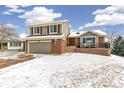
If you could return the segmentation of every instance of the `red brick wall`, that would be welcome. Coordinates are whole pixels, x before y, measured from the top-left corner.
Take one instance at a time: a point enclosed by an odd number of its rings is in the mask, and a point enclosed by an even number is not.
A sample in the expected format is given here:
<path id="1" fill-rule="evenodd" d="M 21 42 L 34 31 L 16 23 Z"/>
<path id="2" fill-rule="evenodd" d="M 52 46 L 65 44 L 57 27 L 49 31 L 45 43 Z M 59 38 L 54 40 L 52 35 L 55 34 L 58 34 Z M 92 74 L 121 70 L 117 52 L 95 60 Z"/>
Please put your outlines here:
<path id="1" fill-rule="evenodd" d="M 58 40 L 52 40 L 51 46 L 52 50 L 52 53 L 59 54 L 63 53 L 65 50 L 65 44 L 66 42 L 65 41 L 61 39 L 56 39 Z"/>
<path id="2" fill-rule="evenodd" d="M 64 40 L 60 39 L 59 38 L 60 46 L 60 53 L 64 53 L 65 52 L 66 42 Z"/>
<path id="3" fill-rule="evenodd" d="M 107 56 L 110 56 L 111 54 L 111 49 L 101 48 L 76 48 L 75 51 L 80 53 L 84 53 L 95 54 Z"/>

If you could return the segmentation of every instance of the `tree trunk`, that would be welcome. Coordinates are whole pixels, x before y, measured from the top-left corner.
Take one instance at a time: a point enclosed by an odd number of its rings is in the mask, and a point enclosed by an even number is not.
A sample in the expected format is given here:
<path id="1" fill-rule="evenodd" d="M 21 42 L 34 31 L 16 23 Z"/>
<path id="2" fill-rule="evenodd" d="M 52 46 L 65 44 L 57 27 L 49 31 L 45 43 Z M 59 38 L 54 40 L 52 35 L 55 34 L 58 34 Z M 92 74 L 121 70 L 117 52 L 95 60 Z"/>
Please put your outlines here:
<path id="1" fill-rule="evenodd" d="M 3 42 L 1 42 L 1 52 L 3 52 Z"/>

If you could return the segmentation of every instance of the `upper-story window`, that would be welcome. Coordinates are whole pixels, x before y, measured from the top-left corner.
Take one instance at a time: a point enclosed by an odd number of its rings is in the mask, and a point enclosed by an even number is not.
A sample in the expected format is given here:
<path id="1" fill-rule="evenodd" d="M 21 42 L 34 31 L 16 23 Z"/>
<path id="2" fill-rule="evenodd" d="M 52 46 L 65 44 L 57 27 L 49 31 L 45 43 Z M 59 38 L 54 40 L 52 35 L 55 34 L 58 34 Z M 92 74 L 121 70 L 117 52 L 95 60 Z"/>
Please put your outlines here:
<path id="1" fill-rule="evenodd" d="M 33 33 L 34 32 L 33 34 L 35 35 L 39 35 L 40 33 L 40 27 L 34 27 Z"/>
<path id="2" fill-rule="evenodd" d="M 30 30 L 30 34 L 33 35 L 33 27 L 31 27 Z"/>
<path id="3" fill-rule="evenodd" d="M 56 33 L 57 31 L 57 25 L 51 25 L 50 28 L 50 33 Z"/>

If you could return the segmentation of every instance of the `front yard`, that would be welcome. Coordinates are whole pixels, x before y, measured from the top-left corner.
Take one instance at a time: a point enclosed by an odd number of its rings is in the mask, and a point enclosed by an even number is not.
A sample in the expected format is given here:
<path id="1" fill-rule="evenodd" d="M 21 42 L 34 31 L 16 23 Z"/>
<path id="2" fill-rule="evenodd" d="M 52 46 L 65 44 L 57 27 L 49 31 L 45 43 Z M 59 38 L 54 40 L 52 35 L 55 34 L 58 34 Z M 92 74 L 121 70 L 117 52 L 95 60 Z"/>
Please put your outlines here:
<path id="1" fill-rule="evenodd" d="M 107 87 L 105 88 L 112 87 L 110 88 L 117 87 L 124 87 L 124 58 L 113 55 L 110 57 L 97 55 L 81 53 L 64 53 L 66 54 L 58 55 L 46 55 L 40 54 L 35 56 L 36 58 L 26 62 L 11 66 L 6 68 L 0 69 L 0 87 L 19 88 L 24 87 L 22 88 L 39 87 L 62 87 L 60 88 L 67 87 L 71 88 L 74 87 L 96 87 L 100 88 Z"/>
<path id="2" fill-rule="evenodd" d="M 21 63 L 25 61 L 30 60 L 34 58 L 33 55 L 28 55 L 23 52 L 13 51 L 6 51 L 1 53 L 0 54 L 0 69 L 6 67 L 16 64 Z"/>

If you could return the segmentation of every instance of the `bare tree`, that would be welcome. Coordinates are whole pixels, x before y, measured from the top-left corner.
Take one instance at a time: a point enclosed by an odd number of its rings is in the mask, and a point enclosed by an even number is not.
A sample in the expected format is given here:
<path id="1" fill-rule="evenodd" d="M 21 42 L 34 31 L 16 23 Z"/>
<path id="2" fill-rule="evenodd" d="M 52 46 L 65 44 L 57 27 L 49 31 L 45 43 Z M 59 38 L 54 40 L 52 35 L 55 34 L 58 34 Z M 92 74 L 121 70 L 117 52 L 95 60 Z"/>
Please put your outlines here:
<path id="1" fill-rule="evenodd" d="M 116 31 L 109 31 L 107 34 L 108 43 L 110 43 L 110 48 L 112 48 L 114 40 L 119 36 L 119 33 Z"/>
<path id="2" fill-rule="evenodd" d="M 16 40 L 18 36 L 16 32 L 15 34 L 15 29 L 14 28 L 9 26 L 10 25 L 5 24 L 1 24 L 0 27 L 0 40 L 1 52 L 3 52 L 3 43 L 6 42 L 11 41 L 15 41 Z"/>

